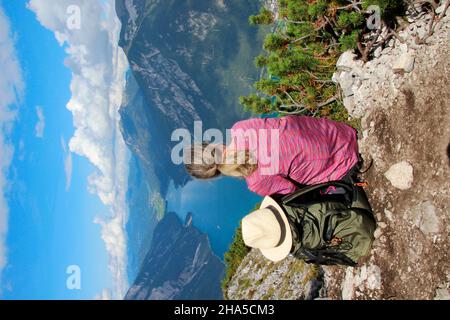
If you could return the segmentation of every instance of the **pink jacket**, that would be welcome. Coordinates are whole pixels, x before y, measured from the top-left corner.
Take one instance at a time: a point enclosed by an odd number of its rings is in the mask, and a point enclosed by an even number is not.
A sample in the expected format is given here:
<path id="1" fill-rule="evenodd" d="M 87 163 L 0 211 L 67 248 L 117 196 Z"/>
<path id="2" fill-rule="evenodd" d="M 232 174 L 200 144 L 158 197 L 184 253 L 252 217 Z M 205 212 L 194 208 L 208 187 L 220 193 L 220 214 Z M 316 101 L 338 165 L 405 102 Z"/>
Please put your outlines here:
<path id="1" fill-rule="evenodd" d="M 269 118 L 265 119 L 257 118 L 237 122 L 231 129 L 231 137 L 233 142 L 238 150 L 249 149 L 256 157 L 258 169 L 245 179 L 250 190 L 262 196 L 276 194 L 288 194 L 296 190 L 296 186 L 286 178 L 287 176 L 301 184 L 310 185 L 340 179 L 358 162 L 358 148 L 356 131 L 348 125 L 329 120 L 293 115 L 280 118 Z"/>

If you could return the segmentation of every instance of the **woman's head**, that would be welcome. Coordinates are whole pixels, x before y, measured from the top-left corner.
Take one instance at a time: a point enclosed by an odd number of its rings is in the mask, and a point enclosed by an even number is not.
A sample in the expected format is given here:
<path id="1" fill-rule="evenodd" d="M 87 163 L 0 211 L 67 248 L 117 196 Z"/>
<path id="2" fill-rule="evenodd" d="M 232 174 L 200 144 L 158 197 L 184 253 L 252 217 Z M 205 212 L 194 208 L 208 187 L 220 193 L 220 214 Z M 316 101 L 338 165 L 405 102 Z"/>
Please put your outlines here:
<path id="1" fill-rule="evenodd" d="M 220 145 L 215 146 L 210 143 L 204 142 L 201 144 L 196 144 L 190 148 L 185 150 L 185 166 L 188 173 L 192 176 L 199 179 L 208 179 L 216 177 L 220 175 L 220 171 L 218 169 L 218 165 L 221 161 Z"/>
<path id="2" fill-rule="evenodd" d="M 216 177 L 222 174 L 224 175 L 236 177 L 246 177 L 255 171 L 257 167 L 256 162 L 250 157 L 250 153 L 247 151 L 235 151 L 220 144 L 215 144 L 207 142 L 203 142 L 202 144 L 196 144 L 189 149 L 185 150 L 185 155 L 191 158 L 185 159 L 185 166 L 188 173 L 192 176 L 198 179 L 208 179 Z"/>

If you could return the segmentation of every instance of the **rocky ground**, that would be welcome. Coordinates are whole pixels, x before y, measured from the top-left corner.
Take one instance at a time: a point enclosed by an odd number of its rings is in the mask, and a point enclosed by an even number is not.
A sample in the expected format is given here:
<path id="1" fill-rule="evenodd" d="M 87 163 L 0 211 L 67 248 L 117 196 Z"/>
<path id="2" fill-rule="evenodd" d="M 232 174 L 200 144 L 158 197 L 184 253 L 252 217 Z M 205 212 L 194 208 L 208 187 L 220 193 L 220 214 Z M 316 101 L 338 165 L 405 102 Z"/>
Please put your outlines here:
<path id="1" fill-rule="evenodd" d="M 344 54 L 338 63 L 338 71 L 334 78 L 343 86 L 346 107 L 354 117 L 362 117 L 362 135 L 359 143 L 362 154 L 367 159 L 373 159 L 373 166 L 363 178 L 369 182 L 367 191 L 378 222 L 373 249 L 369 261 L 358 268 L 325 267 L 325 286 L 328 297 L 336 299 L 449 299 L 449 283 L 450 277 L 449 258 L 450 164 L 449 160 L 450 132 L 450 22 L 449 16 L 443 18 L 425 44 L 418 45 L 415 39 L 427 34 L 430 16 L 424 15 L 398 34 L 405 42 L 391 40 L 391 45 L 378 53 L 378 57 L 365 64 L 353 61 L 350 53 Z"/>
<path id="2" fill-rule="evenodd" d="M 312 299 L 319 296 L 319 292 L 323 286 L 323 270 L 316 266 L 307 264 L 300 260 L 289 257 L 278 263 L 274 263 L 266 260 L 258 250 L 252 250 L 244 259 L 237 271 L 227 290 L 227 298 L 235 300 L 245 299 L 266 300 L 302 300 Z"/>
<path id="3" fill-rule="evenodd" d="M 338 71 L 333 78 L 341 86 L 345 105 L 352 116 L 361 118 L 360 150 L 365 159 L 373 159 L 373 166 L 363 177 L 369 184 L 367 191 L 378 223 L 371 255 L 358 268 L 328 267 L 319 270 L 289 258 L 278 264 L 268 263 L 257 251 L 252 251 L 244 260 L 229 288 L 228 294 L 231 299 L 303 299 L 318 296 L 331 299 L 449 299 L 450 269 L 449 261 L 450 173 L 450 19 L 448 14 L 437 24 L 433 34 L 421 45 L 415 38 L 427 36 L 431 16 L 427 14 L 420 15 L 410 22 L 386 48 L 377 50 L 376 57 L 366 64 L 353 60 L 354 56 L 346 52 L 337 63 Z M 310 277 L 314 273 L 324 283 L 319 293 L 317 286 L 319 282 Z"/>

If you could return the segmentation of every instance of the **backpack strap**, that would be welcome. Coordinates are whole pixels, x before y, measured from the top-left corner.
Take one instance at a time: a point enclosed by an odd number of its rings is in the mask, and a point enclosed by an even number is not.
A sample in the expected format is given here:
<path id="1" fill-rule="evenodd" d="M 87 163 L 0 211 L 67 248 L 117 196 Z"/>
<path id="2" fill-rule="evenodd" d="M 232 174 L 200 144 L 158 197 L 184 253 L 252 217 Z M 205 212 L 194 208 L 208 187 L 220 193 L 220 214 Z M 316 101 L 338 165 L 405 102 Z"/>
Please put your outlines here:
<path id="1" fill-rule="evenodd" d="M 286 178 L 284 179 L 286 179 L 296 186 L 298 189 L 302 189 L 306 187 L 308 185 L 301 184 L 295 180 L 293 179 L 288 175 L 284 177 Z"/>
<path id="2" fill-rule="evenodd" d="M 367 168 L 364 170 L 362 170 L 365 161 L 364 160 L 361 154 L 358 154 L 358 162 L 349 170 L 345 176 L 341 178 L 341 180 L 352 183 L 360 182 L 360 180 L 358 177 L 359 174 L 363 174 L 369 171 L 373 165 L 373 159 L 371 159 L 369 164 Z"/>
<path id="3" fill-rule="evenodd" d="M 299 196 L 308 193 L 315 191 L 319 189 L 330 187 L 330 186 L 341 187 L 348 191 L 353 197 L 354 195 L 354 188 L 350 185 L 347 183 L 340 181 L 330 181 L 332 182 L 328 182 L 320 184 L 308 186 L 302 188 L 292 193 L 281 198 L 282 203 L 286 205 L 293 200 Z"/>
<path id="4" fill-rule="evenodd" d="M 301 248 L 298 252 L 295 253 L 295 256 L 301 259 L 305 260 L 306 263 L 318 264 L 323 265 L 344 265 L 354 267 L 358 264 L 356 263 L 344 254 L 340 252 L 336 252 L 331 250 L 323 249 L 310 250 L 305 248 Z"/>

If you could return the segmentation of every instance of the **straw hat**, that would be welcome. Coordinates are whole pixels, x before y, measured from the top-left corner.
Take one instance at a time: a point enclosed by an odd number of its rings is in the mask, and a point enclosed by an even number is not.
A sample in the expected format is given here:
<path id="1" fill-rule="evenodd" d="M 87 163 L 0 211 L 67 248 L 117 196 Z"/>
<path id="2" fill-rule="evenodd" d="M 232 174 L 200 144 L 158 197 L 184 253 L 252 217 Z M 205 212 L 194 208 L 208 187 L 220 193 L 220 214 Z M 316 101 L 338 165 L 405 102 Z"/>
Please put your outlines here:
<path id="1" fill-rule="evenodd" d="M 292 234 L 288 220 L 282 208 L 273 198 L 266 196 L 263 201 L 259 209 L 244 217 L 242 221 L 242 234 L 245 244 L 250 247 L 259 249 L 264 256 L 270 260 L 275 262 L 285 259 L 290 252 L 292 245 Z"/>

